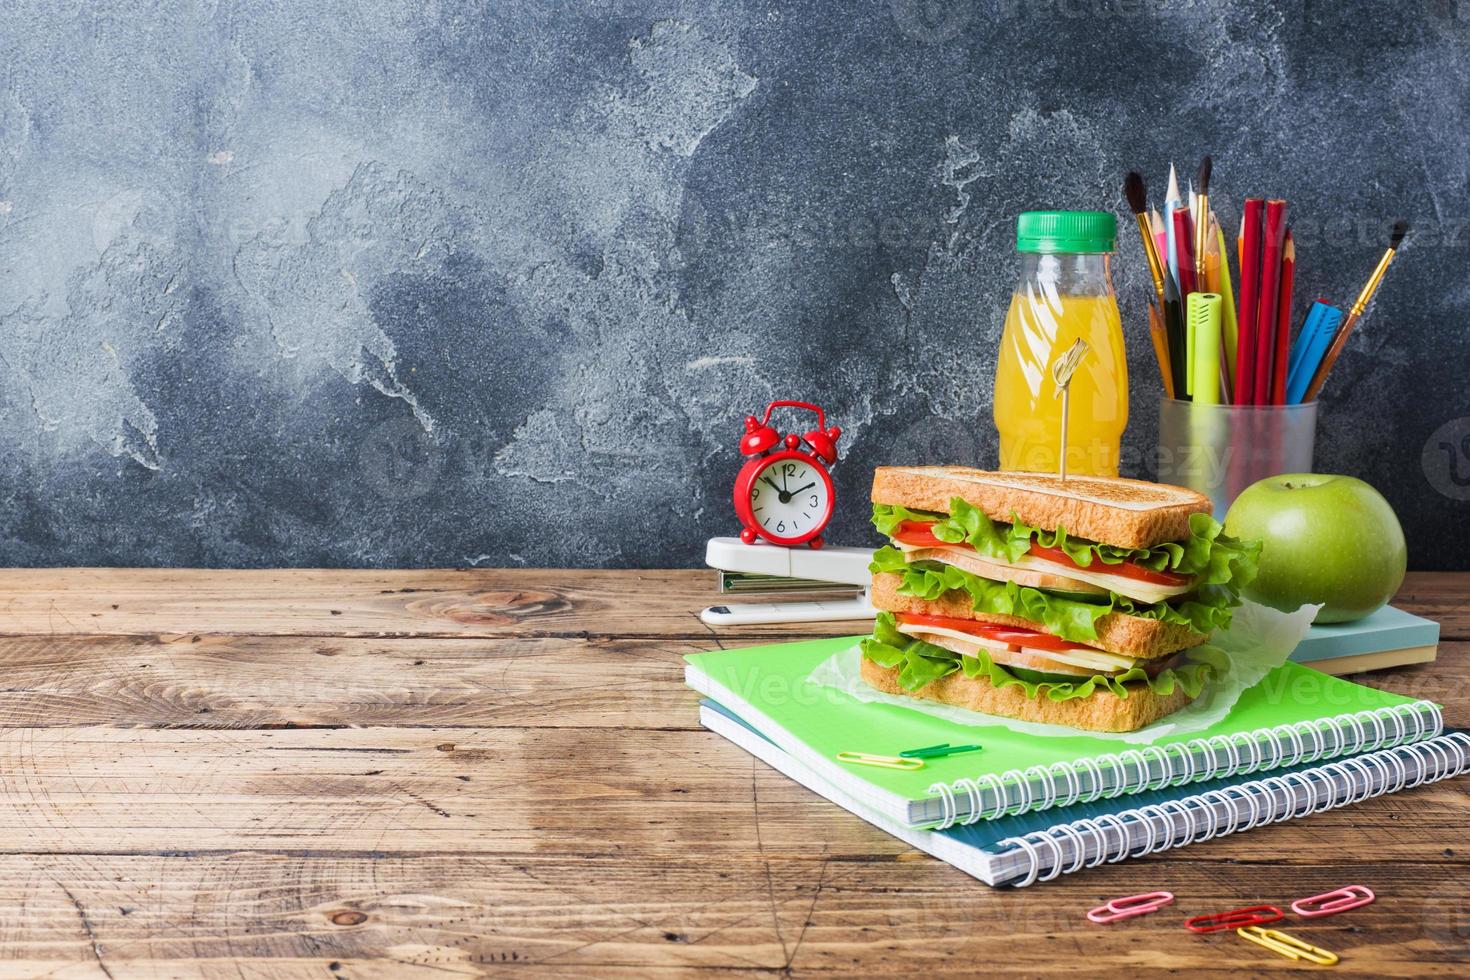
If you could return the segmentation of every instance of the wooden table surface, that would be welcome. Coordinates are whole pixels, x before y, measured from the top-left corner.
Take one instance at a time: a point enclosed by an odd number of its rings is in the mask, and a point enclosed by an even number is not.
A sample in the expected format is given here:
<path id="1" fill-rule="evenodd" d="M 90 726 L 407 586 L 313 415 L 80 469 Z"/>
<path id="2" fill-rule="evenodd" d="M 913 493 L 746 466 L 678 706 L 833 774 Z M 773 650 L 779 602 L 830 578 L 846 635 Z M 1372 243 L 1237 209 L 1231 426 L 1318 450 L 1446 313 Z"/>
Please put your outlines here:
<path id="1" fill-rule="evenodd" d="M 696 726 L 696 696 L 681 684 L 683 653 L 830 632 L 830 627 L 707 629 L 695 613 L 712 600 L 712 574 L 693 571 L 202 571 L 0 570 L 0 781 L 0 976 L 441 977 L 458 974 L 658 976 L 708 969 L 730 973 L 1096 973 L 1300 969 L 1228 934 L 1197 938 L 1178 927 L 1183 915 L 1302 897 L 1354 882 L 1376 889 L 1376 905 L 1293 930 L 1341 953 L 1337 974 L 1470 974 L 1470 780 L 1461 779 L 1021 890 L 993 890 L 866 825 Z M 1412 574 L 1397 602 L 1444 624 L 1438 663 L 1358 677 L 1365 683 L 1446 703 L 1448 723 L 1470 726 L 1470 574 Z M 1177 909 L 1106 929 L 1086 923 L 1081 913 L 1104 899 L 1165 887 L 1178 895 Z"/>

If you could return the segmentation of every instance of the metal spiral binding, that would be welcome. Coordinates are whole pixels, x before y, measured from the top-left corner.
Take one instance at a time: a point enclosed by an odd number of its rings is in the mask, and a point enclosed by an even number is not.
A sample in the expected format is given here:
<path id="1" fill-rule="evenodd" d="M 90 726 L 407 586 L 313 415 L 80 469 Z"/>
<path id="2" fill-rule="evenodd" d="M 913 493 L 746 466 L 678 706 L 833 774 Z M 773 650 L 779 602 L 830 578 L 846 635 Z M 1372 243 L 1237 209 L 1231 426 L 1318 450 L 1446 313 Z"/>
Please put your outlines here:
<path id="1" fill-rule="evenodd" d="M 1087 759 L 1036 766 L 930 785 L 928 792 L 938 797 L 941 815 L 935 830 L 1042 809 L 1220 778 L 1280 768 L 1330 757 L 1387 748 L 1439 735 L 1444 725 L 1437 705 L 1423 700 L 1366 711 L 1159 746 L 1151 745 Z"/>
<path id="2" fill-rule="evenodd" d="M 1013 845 L 1026 855 L 1029 866 L 1016 888 L 1047 881 L 1066 873 L 1199 842 L 1283 820 L 1299 818 L 1457 775 L 1470 769 L 1470 733 L 1454 732 L 1441 738 L 1394 747 L 1326 764 L 1315 770 L 1274 775 L 1179 800 L 1171 800 L 1075 821 L 1001 841 L 997 846 Z M 1195 817 L 1217 803 L 1229 813 L 1220 822 Z M 1305 801 L 1290 808 L 1293 784 L 1304 789 Z M 1073 858 L 1064 868 L 1062 841 L 1072 844 Z M 1405 764 L 1405 755 L 1414 758 L 1413 775 Z M 1118 840 L 1110 842 L 1104 828 L 1112 828 Z M 1343 787 L 1333 785 L 1332 775 L 1345 779 Z M 1048 851 L 1052 860 L 1043 860 L 1042 849 Z M 1135 841 L 1135 833 L 1147 836 Z M 1241 812 L 1248 803 L 1249 815 Z"/>

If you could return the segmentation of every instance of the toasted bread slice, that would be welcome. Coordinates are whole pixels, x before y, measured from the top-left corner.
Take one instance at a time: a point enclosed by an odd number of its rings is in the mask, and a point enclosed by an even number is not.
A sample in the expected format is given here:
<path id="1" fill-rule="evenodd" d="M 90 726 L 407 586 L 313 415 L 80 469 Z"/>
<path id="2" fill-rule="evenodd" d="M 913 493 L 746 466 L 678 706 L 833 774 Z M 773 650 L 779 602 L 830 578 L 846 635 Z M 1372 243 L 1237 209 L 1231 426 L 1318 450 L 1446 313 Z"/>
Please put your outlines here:
<path id="1" fill-rule="evenodd" d="M 1106 651 L 1145 660 L 1157 659 L 1204 643 L 1207 637 L 1185 626 L 1128 615 L 1120 612 L 1111 612 L 1096 621 L 1098 641 L 1089 644 Z M 1024 617 L 977 612 L 972 609 L 969 595 L 961 590 L 952 590 L 931 601 L 898 592 L 903 577 L 896 573 L 880 573 L 873 576 L 870 600 L 876 609 L 894 612 L 936 615 L 1035 629 L 1045 629 L 1042 625 Z"/>
<path id="2" fill-rule="evenodd" d="M 874 503 L 897 505 L 911 509 L 948 513 L 951 499 L 958 497 L 984 512 L 991 520 L 1010 523 L 1013 512 L 1022 522 L 1047 530 L 1063 527 L 1069 534 L 1122 548 L 1144 548 L 1188 538 L 1190 514 L 1212 512 L 1210 499 L 1187 488 L 1126 479 L 1076 476 L 1062 482 L 1056 474 L 985 471 L 963 467 L 933 466 L 929 467 L 878 467 L 875 472 L 871 498 Z"/>
<path id="3" fill-rule="evenodd" d="M 915 691 L 907 691 L 898 681 L 899 669 L 884 667 L 864 657 L 861 662 L 861 676 L 868 685 L 887 694 L 920 698 L 984 713 L 1034 722 L 1059 725 L 1090 731 L 1109 732 L 1135 731 L 1189 704 L 1192 698 L 1177 685 L 1171 695 L 1158 695 L 1145 685 L 1132 686 L 1124 699 L 1107 690 L 1100 690 L 1087 697 L 1054 702 L 1043 695 L 1031 699 L 1019 684 L 998 688 L 982 677 L 971 678 L 962 672 L 951 673 Z"/>

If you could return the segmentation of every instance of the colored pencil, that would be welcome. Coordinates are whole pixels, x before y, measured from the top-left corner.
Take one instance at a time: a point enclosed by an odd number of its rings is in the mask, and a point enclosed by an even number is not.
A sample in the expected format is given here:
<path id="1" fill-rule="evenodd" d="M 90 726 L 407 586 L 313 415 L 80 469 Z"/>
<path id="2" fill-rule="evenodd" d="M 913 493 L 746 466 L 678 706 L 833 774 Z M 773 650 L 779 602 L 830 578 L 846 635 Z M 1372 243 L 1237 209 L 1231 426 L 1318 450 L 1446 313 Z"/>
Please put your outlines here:
<path id="1" fill-rule="evenodd" d="M 1291 307 L 1294 278 L 1295 254 L 1294 240 L 1289 226 L 1284 239 L 1282 258 L 1275 345 L 1272 376 L 1273 380 L 1271 405 L 1285 405 L 1286 384 L 1289 362 Z"/>
<path id="2" fill-rule="evenodd" d="M 1176 257 L 1178 282 L 1181 295 L 1186 297 L 1189 293 L 1198 291 L 1193 251 L 1190 245 L 1193 235 L 1192 223 L 1187 209 L 1179 208 L 1174 211 L 1174 244 L 1176 251 Z"/>
<path id="3" fill-rule="evenodd" d="M 1286 202 L 1281 200 L 1269 200 L 1266 204 L 1264 225 L 1260 283 L 1255 332 L 1256 350 L 1253 384 L 1253 403 L 1257 405 L 1270 405 L 1273 380 L 1273 366 L 1281 268 L 1280 264 L 1285 232 Z"/>
<path id="4" fill-rule="evenodd" d="M 1184 206 L 1180 198 L 1176 170 L 1171 162 L 1163 219 L 1166 237 L 1166 245 L 1164 253 L 1165 260 L 1175 280 L 1176 284 L 1180 282 L 1180 271 L 1178 265 L 1178 246 L 1176 242 L 1174 218 L 1175 211 Z"/>
<path id="5" fill-rule="evenodd" d="M 1241 293 L 1238 308 L 1238 351 L 1234 403 L 1241 405 L 1253 404 L 1256 355 L 1257 300 L 1259 295 L 1261 231 L 1264 201 L 1258 198 L 1247 198 L 1244 205 L 1238 256 L 1241 280 Z"/>
<path id="6" fill-rule="evenodd" d="M 1169 266 L 1168 237 L 1165 231 L 1163 219 L 1158 210 L 1154 208 L 1150 214 L 1150 229 L 1156 246 L 1157 252 L 1163 266 L 1167 270 Z"/>
<path id="7" fill-rule="evenodd" d="M 1172 274 L 1166 270 L 1165 279 L 1165 297 L 1163 311 L 1169 346 L 1170 363 L 1173 380 L 1174 398 L 1182 400 L 1188 400 L 1187 389 L 1185 347 L 1186 342 L 1183 306 L 1177 284 Z"/>
<path id="8" fill-rule="evenodd" d="M 1233 285 L 1223 231 L 1218 222 L 1214 221 L 1219 262 L 1217 290 L 1222 298 L 1222 367 L 1225 398 L 1230 401 L 1234 398 L 1234 380 L 1236 376 L 1238 349 L 1238 324 Z"/>
<path id="9" fill-rule="evenodd" d="M 1217 292 L 1219 278 L 1220 258 L 1215 248 L 1214 224 L 1207 222 L 1206 239 L 1202 262 L 1197 266 L 1197 284 L 1200 292 Z M 1197 226 L 1195 232 L 1197 237 L 1201 234 L 1200 230 Z"/>
<path id="10" fill-rule="evenodd" d="M 1166 395 L 1171 399 L 1175 397 L 1168 347 L 1168 339 L 1163 320 L 1157 305 L 1151 302 L 1148 305 L 1149 331 L 1152 344 L 1160 370 L 1161 381 Z"/>

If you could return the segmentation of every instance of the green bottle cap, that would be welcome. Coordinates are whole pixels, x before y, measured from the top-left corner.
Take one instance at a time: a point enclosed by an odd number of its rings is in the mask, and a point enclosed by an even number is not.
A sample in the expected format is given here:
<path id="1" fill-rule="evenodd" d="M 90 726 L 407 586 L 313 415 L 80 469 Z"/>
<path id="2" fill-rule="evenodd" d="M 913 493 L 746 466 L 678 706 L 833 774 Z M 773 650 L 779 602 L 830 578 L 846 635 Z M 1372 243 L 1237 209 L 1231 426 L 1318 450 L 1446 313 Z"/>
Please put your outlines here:
<path id="1" fill-rule="evenodd" d="M 1116 216 L 1110 212 L 1090 211 L 1029 211 L 1019 215 L 1017 223 L 1017 247 L 1020 252 L 1051 254 L 1068 253 L 1109 253 L 1115 251 L 1117 227 Z"/>

